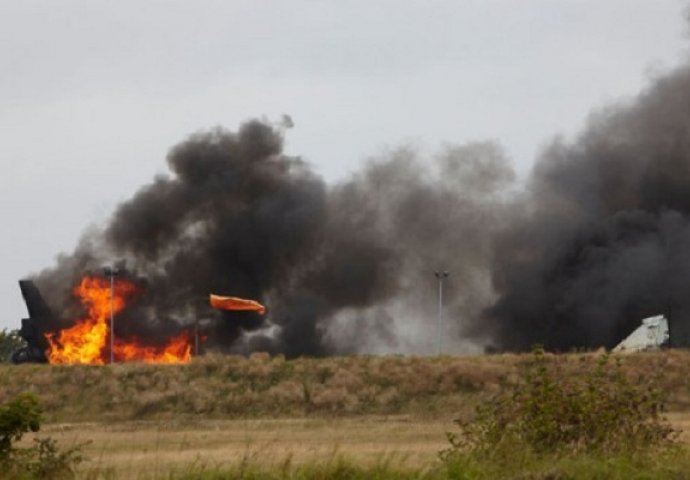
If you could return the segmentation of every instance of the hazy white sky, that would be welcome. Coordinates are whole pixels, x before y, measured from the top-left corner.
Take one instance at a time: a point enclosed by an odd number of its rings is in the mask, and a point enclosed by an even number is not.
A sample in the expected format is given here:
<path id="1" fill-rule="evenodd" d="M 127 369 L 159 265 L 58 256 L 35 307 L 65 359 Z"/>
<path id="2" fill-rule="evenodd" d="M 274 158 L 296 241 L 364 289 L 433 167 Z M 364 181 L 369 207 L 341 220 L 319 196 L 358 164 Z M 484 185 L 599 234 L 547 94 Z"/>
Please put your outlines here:
<path id="1" fill-rule="evenodd" d="M 635 95 L 655 76 L 687 58 L 686 0 L 366 0 L 285 0 L 281 1 L 143 0 L 0 0 L 0 214 L 2 221 L 0 276 L 1 328 L 18 328 L 25 311 L 16 280 L 51 264 L 58 252 L 71 250 L 85 227 L 105 221 L 115 205 L 164 169 L 167 149 L 193 131 L 219 125 L 234 128 L 244 119 L 260 116 L 275 120 L 288 113 L 296 124 L 287 137 L 288 153 L 304 156 L 329 182 L 344 178 L 367 158 L 390 146 L 412 143 L 429 152 L 444 142 L 458 143 L 486 138 L 498 140 L 521 172 L 527 171 L 540 147 L 556 134 L 576 135 L 591 109 Z"/>

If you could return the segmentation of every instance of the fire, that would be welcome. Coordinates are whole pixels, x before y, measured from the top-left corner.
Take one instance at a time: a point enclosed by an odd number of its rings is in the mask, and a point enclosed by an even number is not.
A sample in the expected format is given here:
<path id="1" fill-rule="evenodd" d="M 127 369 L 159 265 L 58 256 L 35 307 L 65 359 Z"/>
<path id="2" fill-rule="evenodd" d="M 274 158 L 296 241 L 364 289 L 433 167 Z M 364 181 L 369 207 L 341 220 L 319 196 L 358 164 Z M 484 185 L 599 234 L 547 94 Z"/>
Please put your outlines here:
<path id="1" fill-rule="evenodd" d="M 148 363 L 186 363 L 190 361 L 192 348 L 190 344 L 190 336 L 188 332 L 184 331 L 177 336 L 172 338 L 167 345 L 160 347 L 148 346 L 142 345 L 135 341 L 127 342 L 116 340 L 115 345 L 115 357 L 120 361 L 142 361 Z"/>
<path id="2" fill-rule="evenodd" d="M 73 294 L 78 297 L 87 310 L 87 317 L 77 321 L 75 325 L 59 332 L 46 335 L 50 347 L 46 354 L 51 364 L 104 364 L 103 355 L 108 337 L 108 321 L 111 310 L 111 291 L 109 281 L 103 278 L 86 276 L 81 281 L 73 290 Z M 127 281 L 117 280 L 113 286 L 114 294 L 112 300 L 112 309 L 115 314 L 123 309 L 127 300 L 135 291 L 134 285 Z"/>
<path id="3" fill-rule="evenodd" d="M 126 280 L 116 279 L 113 284 L 112 300 L 110 280 L 100 277 L 85 276 L 73 290 L 74 295 L 79 299 L 86 309 L 87 313 L 86 317 L 77 321 L 75 325 L 55 333 L 45 335 L 50 346 L 45 355 L 51 364 L 85 364 L 102 365 L 109 356 L 109 324 L 111 312 L 118 314 L 137 290 L 134 284 Z M 184 363 L 191 360 L 191 348 L 188 332 L 183 332 L 161 347 L 146 346 L 135 340 L 115 339 L 114 356 L 117 361 L 141 361 L 149 363 Z"/>

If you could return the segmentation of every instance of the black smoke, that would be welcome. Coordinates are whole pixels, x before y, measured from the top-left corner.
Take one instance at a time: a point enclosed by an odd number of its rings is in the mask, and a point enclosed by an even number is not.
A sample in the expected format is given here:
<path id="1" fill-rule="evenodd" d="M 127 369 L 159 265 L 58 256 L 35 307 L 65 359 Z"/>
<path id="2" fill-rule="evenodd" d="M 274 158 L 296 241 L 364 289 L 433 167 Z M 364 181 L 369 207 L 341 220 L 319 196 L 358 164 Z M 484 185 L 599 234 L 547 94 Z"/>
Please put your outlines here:
<path id="1" fill-rule="evenodd" d="M 605 109 L 593 115 L 586 130 L 575 142 L 569 144 L 556 140 L 541 156 L 530 179 L 525 197 L 515 203 L 504 230 L 496 237 L 491 269 L 493 284 L 499 298 L 485 313 L 486 328 L 494 334 L 502 347 L 522 350 L 537 342 L 557 351 L 576 347 L 613 346 L 646 316 L 663 313 L 670 317 L 672 343 L 688 346 L 690 339 L 690 224 L 690 69 L 686 65 L 659 79 L 632 101 Z"/>
<path id="2" fill-rule="evenodd" d="M 106 228 L 87 232 L 73 254 L 59 257 L 57 266 L 41 273 L 36 281 L 69 324 L 80 310 L 69 290 L 85 272 L 99 273 L 101 266 L 116 258 L 142 289 L 118 320 L 118 335 L 160 344 L 181 328 L 200 320 L 206 326 L 209 346 L 237 352 L 267 350 L 292 356 L 367 351 L 381 347 L 419 350 L 432 337 L 429 327 L 435 320 L 435 283 L 430 281 L 434 269 L 445 268 L 455 272 L 447 294 L 453 318 L 477 316 L 488 296 L 476 292 L 487 289 L 489 245 L 485 241 L 497 227 L 503 189 L 514 176 L 498 146 L 487 142 L 446 148 L 429 169 L 413 150 L 401 149 L 370 160 L 362 172 L 330 188 L 302 160 L 282 154 L 284 128 L 255 120 L 242 124 L 237 132 L 218 129 L 196 134 L 170 150 L 167 161 L 172 174 L 154 179 L 117 208 Z M 209 308 L 207 295 L 212 292 L 256 299 L 268 305 L 266 318 L 253 313 L 222 312 Z M 457 335 L 457 325 L 449 328 Z"/>
<path id="3" fill-rule="evenodd" d="M 670 315 L 673 340 L 690 343 L 690 67 L 682 67 L 658 79 L 635 99 L 597 111 L 576 141 L 555 140 L 541 155 L 525 185 L 518 185 L 510 164 L 496 142 L 480 142 L 446 147 L 430 159 L 409 147 L 390 151 L 369 160 L 359 173 L 336 185 L 327 185 L 302 159 L 283 154 L 284 127 L 257 120 L 247 121 L 235 132 L 219 128 L 195 134 L 172 149 L 167 159 L 171 174 L 156 178 L 116 209 L 106 228 L 89 230 L 72 254 L 59 256 L 56 266 L 37 275 L 37 282 L 65 319 L 74 319 L 79 309 L 68 291 L 83 273 L 97 271 L 105 263 L 118 258 L 143 289 L 121 316 L 119 333 L 158 342 L 200 319 L 207 330 L 209 346 L 231 352 L 272 351 L 290 356 L 382 351 L 435 352 L 437 285 L 433 270 L 449 270 L 451 275 L 445 286 L 445 320 L 442 337 L 448 349 L 459 350 L 481 345 L 521 351 L 538 342 L 554 350 L 614 345 L 646 316 L 661 313 Z M 206 299 L 210 292 L 258 299 L 268 305 L 267 316 L 211 310 Z"/>

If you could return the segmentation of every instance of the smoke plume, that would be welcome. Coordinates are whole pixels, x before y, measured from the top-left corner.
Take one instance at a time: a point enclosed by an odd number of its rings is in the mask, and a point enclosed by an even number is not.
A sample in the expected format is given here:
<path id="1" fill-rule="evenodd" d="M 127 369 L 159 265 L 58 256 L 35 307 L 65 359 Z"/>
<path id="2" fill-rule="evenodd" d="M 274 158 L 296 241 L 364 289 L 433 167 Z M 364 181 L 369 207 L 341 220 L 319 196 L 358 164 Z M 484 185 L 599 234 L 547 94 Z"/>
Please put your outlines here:
<path id="1" fill-rule="evenodd" d="M 655 81 L 635 99 L 597 111 L 576 141 L 554 140 L 539 157 L 525 185 L 517 186 L 511 165 L 496 142 L 480 142 L 446 147 L 430 159 L 411 148 L 400 148 L 370 159 L 357 175 L 335 185 L 327 185 L 303 160 L 283 154 L 283 128 L 258 119 L 245 122 L 236 132 L 218 129 L 197 133 L 173 148 L 167 157 L 170 175 L 157 177 L 118 207 L 105 228 L 88 231 L 72 254 L 59 256 L 56 266 L 40 273 L 36 281 L 63 319 L 74 318 L 76 308 L 68 290 L 84 272 L 97 272 L 102 265 L 117 258 L 142 288 L 136 300 L 120 315 L 118 334 L 163 341 L 169 335 L 200 320 L 206 331 L 209 347 L 231 352 L 270 351 L 290 356 L 364 352 L 435 352 L 437 287 L 434 270 L 449 270 L 452 274 L 444 286 L 444 344 L 455 351 L 491 345 L 501 349 L 523 350 L 538 342 L 558 351 L 575 347 L 613 346 L 646 316 L 663 312 L 671 317 L 672 339 L 690 338 L 690 178 L 690 67 L 684 66 Z M 209 293 L 254 298 L 269 306 L 267 315 L 212 310 L 206 301 Z"/>
<path id="2" fill-rule="evenodd" d="M 453 281 L 448 283 L 449 318 L 476 319 L 489 297 L 488 243 L 499 224 L 503 191 L 514 176 L 501 150 L 491 142 L 445 148 L 430 168 L 412 149 L 400 149 L 371 160 L 357 176 L 330 188 L 302 160 L 282 154 L 283 129 L 255 119 L 242 125 L 236 133 L 221 129 L 195 134 L 172 149 L 167 158 L 171 174 L 156 178 L 117 208 L 105 229 L 87 232 L 73 254 L 59 257 L 57 266 L 41 273 L 36 280 L 50 301 L 67 320 L 78 316 L 69 288 L 86 272 L 96 272 L 115 257 L 142 288 L 138 296 L 118 317 L 118 336 L 143 338 L 149 343 L 163 342 L 183 326 L 202 320 L 210 346 L 233 352 L 266 350 L 291 356 L 368 351 L 424 351 L 432 337 L 429 327 L 435 319 L 435 285 L 432 271 L 440 268 L 453 270 Z M 207 304 L 210 292 L 257 299 L 269 306 L 266 318 L 251 312 L 216 311 Z M 448 329 L 457 335 L 461 325 L 451 324 Z"/>
<path id="3" fill-rule="evenodd" d="M 670 316 L 672 340 L 686 344 L 690 330 L 690 262 L 690 68 L 684 66 L 657 81 L 628 104 L 609 107 L 593 115 L 585 132 L 572 145 L 556 140 L 541 156 L 530 179 L 526 195 L 512 206 L 509 222 L 496 238 L 491 269 L 493 285 L 500 299 L 485 312 L 485 327 L 492 331 L 503 348 L 524 349 L 537 341 L 553 349 L 566 349 L 574 347 L 613 346 L 647 315 L 664 313 Z"/>

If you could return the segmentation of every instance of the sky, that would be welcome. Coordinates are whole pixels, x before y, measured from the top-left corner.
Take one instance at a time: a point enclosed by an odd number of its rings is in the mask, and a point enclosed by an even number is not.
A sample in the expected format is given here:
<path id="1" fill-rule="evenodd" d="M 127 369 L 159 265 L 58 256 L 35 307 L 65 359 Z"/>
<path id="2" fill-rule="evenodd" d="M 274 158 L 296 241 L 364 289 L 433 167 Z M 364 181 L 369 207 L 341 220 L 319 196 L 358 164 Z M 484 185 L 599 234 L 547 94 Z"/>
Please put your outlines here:
<path id="1" fill-rule="evenodd" d="M 500 143 L 523 178 L 542 148 L 557 135 L 572 139 L 583 127 L 591 111 L 635 97 L 654 78 L 688 58 L 687 0 L 376 0 L 192 1 L 0 0 L 0 218 L 2 222 L 0 284 L 0 328 L 18 328 L 26 312 L 16 281 L 53 264 L 58 253 L 72 251 L 83 231 L 104 224 L 116 205 L 166 169 L 165 157 L 168 149 L 194 132 L 218 126 L 234 129 L 244 120 L 257 117 L 277 122 L 287 113 L 295 124 L 286 134 L 286 152 L 303 158 L 331 184 L 348 177 L 369 158 L 402 144 L 430 154 L 443 145 L 490 139 Z"/>

